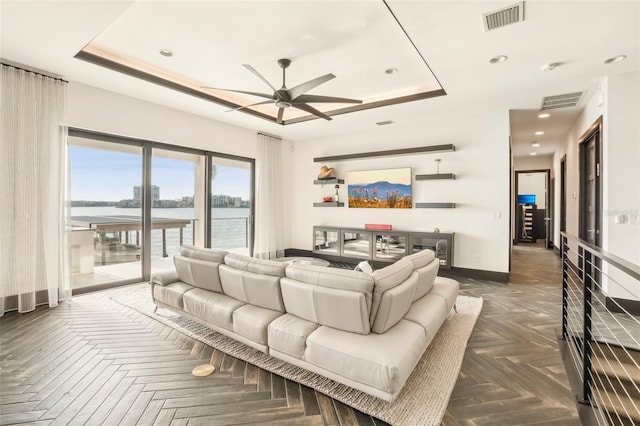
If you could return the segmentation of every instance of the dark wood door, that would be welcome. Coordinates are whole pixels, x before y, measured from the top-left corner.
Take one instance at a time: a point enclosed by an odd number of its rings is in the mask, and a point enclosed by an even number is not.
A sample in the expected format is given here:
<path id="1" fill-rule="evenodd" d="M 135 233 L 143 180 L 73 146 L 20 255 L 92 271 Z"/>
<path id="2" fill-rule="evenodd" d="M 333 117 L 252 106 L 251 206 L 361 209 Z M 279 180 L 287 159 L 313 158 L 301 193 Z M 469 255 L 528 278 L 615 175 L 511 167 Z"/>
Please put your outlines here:
<path id="1" fill-rule="evenodd" d="M 579 237 L 600 248 L 601 244 L 601 187 L 600 136 L 600 132 L 597 130 L 588 136 L 580 146 L 580 224 Z"/>

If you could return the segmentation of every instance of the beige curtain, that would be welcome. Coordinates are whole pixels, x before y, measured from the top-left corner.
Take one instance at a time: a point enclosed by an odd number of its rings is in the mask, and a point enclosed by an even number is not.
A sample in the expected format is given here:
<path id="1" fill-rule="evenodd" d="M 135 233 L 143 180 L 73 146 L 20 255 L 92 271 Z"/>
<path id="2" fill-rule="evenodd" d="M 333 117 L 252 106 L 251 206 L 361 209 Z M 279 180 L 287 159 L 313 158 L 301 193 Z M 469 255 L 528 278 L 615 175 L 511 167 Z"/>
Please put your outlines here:
<path id="1" fill-rule="evenodd" d="M 254 251 L 254 257 L 270 259 L 284 256 L 283 237 L 283 202 L 282 189 L 283 185 L 282 174 L 282 144 L 281 139 L 271 136 L 259 133 L 256 160 L 256 197 Z"/>
<path id="2" fill-rule="evenodd" d="M 28 312 L 34 310 L 37 304 L 45 303 L 54 306 L 70 295 L 65 225 L 66 153 L 66 129 L 60 125 L 64 116 L 66 93 L 66 82 L 6 65 L 0 64 L 0 175 L 0 316 L 5 310 L 16 309 L 20 312 Z"/>

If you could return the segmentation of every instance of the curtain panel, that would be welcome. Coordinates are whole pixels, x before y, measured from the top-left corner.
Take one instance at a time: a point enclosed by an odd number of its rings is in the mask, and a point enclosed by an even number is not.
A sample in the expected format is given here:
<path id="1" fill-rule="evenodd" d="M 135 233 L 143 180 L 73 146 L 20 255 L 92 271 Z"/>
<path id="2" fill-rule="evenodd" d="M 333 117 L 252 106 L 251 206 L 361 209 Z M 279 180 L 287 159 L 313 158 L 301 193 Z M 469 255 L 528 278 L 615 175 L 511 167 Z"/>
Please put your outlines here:
<path id="1" fill-rule="evenodd" d="M 256 160 L 256 211 L 254 246 L 254 257 L 271 259 L 284 256 L 283 237 L 283 202 L 282 189 L 283 185 L 282 170 L 282 139 L 259 133 Z"/>
<path id="2" fill-rule="evenodd" d="M 65 227 L 65 215 L 68 210 L 65 205 L 66 175 L 66 128 L 61 126 L 64 116 L 66 96 L 66 82 L 39 74 L 0 64 L 0 96 L 2 109 L 0 116 L 0 317 L 6 309 L 17 308 L 20 313 L 34 310 L 37 304 L 48 303 L 51 308 L 70 295 L 68 251 Z"/>

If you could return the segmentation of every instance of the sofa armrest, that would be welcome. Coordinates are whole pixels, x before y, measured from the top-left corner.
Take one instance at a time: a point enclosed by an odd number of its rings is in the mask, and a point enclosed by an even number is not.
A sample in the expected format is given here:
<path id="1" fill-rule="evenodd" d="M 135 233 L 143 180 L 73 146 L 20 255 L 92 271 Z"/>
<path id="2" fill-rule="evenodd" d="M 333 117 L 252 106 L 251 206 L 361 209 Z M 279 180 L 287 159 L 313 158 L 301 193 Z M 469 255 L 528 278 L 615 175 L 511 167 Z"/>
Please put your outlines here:
<path id="1" fill-rule="evenodd" d="M 151 284 L 155 284 L 159 285 L 164 286 L 171 283 L 179 281 L 179 278 L 177 272 L 173 270 L 168 271 L 163 271 L 152 274 L 151 279 Z"/>

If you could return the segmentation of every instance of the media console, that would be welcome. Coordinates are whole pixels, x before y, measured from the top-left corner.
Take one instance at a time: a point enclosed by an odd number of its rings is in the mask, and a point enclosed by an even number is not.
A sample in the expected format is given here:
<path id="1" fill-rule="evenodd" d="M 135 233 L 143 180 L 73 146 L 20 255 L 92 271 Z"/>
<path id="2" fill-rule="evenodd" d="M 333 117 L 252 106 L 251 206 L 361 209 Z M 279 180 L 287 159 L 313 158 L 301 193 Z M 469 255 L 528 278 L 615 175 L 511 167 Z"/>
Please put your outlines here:
<path id="1" fill-rule="evenodd" d="M 438 233 L 385 230 L 370 230 L 355 228 L 347 228 L 324 226 L 313 226 L 313 253 L 357 259 L 385 262 L 393 262 L 405 256 L 422 250 L 429 249 L 433 250 L 440 262 L 441 268 L 450 269 L 453 264 L 454 233 Z"/>

